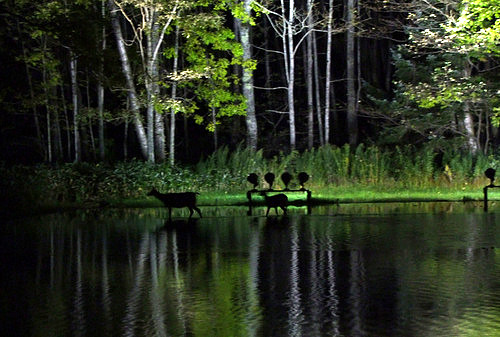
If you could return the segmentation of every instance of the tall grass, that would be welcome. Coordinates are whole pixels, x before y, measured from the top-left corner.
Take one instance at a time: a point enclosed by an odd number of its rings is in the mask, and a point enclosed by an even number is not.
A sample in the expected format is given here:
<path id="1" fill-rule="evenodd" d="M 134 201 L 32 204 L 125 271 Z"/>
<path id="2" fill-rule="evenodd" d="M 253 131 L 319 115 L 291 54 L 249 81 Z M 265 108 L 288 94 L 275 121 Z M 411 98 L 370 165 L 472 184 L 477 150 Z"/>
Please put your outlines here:
<path id="1" fill-rule="evenodd" d="M 305 171 L 311 176 L 306 185 L 310 190 L 361 186 L 386 190 L 416 188 L 422 189 L 443 188 L 481 188 L 488 182 L 483 173 L 487 167 L 500 168 L 500 160 L 497 156 L 473 155 L 455 150 L 440 154 L 430 147 L 418 148 L 411 146 L 397 147 L 390 149 L 362 145 L 352 148 L 347 145 L 339 147 L 329 145 L 302 152 L 282 153 L 271 158 L 265 158 L 261 150 L 253 151 L 242 146 L 233 151 L 223 147 L 193 167 L 172 167 L 167 164 L 150 164 L 139 161 L 121 162 L 108 166 L 100 164 L 64 164 L 59 166 L 15 167 L 0 166 L 3 206 L 17 204 L 21 207 L 50 202 L 80 202 L 88 200 L 131 198 L 143 197 L 153 186 L 164 192 L 173 191 L 224 192 L 243 192 L 251 188 L 246 179 L 249 173 L 256 172 L 260 178 L 260 188 L 268 188 L 263 179 L 264 173 L 273 172 L 276 176 L 275 189 L 284 187 L 279 178 L 285 170 L 296 177 L 299 172 Z M 299 183 L 294 179 L 290 187 L 296 187 Z"/>

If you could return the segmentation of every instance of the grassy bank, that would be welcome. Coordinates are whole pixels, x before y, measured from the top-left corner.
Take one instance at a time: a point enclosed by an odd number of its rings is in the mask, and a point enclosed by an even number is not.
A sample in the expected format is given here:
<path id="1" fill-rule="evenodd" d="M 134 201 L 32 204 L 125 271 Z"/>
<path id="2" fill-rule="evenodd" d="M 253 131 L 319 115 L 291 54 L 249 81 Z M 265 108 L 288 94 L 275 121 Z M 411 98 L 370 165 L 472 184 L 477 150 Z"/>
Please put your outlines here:
<path id="1" fill-rule="evenodd" d="M 153 186 L 162 192 L 200 191 L 199 205 L 239 205 L 247 202 L 245 192 L 253 187 L 246 179 L 249 173 L 255 172 L 259 178 L 259 189 L 269 188 L 263 178 L 265 173 L 272 172 L 277 176 L 273 188 L 282 190 L 284 186 L 279 177 L 285 170 L 296 177 L 299 172 L 306 172 L 311 176 L 305 187 L 311 190 L 314 203 L 335 203 L 402 201 L 453 201 L 482 200 L 482 188 L 489 182 L 484 175 L 485 168 L 499 166 L 500 160 L 494 155 L 471 155 L 453 150 L 447 153 L 438 152 L 430 148 L 397 147 L 393 149 L 383 149 L 361 145 L 355 148 L 327 146 L 300 153 L 282 154 L 266 159 L 261 152 L 240 148 L 233 152 L 223 148 L 191 167 L 171 166 L 167 164 L 149 164 L 141 161 L 121 162 L 112 165 L 85 163 L 29 167 L 20 166 L 12 167 L 0 166 L 2 197 L 2 207 L 7 210 L 21 212 L 31 209 L 62 209 L 72 207 L 100 207 L 106 205 L 124 207 L 144 207 L 160 205 L 156 200 L 145 196 Z M 492 191 L 490 200 L 499 199 L 500 193 Z M 294 178 L 289 187 L 298 188 L 298 182 Z"/>
<path id="2" fill-rule="evenodd" d="M 457 190 L 433 188 L 419 189 L 383 190 L 379 188 L 363 187 L 358 187 L 352 186 L 348 188 L 342 187 L 338 187 L 313 190 L 311 202 L 314 205 L 341 203 L 396 202 L 404 202 L 417 201 L 421 202 L 444 201 L 479 201 L 483 200 L 483 196 L 482 189 Z M 245 192 L 202 192 L 198 198 L 198 203 L 202 206 L 224 206 L 247 205 L 248 201 Z M 161 206 L 160 202 L 152 198 L 145 197 L 132 199 L 111 201 L 113 205 L 125 207 L 150 207 Z M 306 199 L 305 194 L 293 193 L 288 193 L 289 199 L 291 203 L 303 203 Z M 489 200 L 500 200 L 500 191 L 497 193 L 490 193 Z M 251 200 L 256 203 L 262 203 L 262 197 L 254 195 Z"/>

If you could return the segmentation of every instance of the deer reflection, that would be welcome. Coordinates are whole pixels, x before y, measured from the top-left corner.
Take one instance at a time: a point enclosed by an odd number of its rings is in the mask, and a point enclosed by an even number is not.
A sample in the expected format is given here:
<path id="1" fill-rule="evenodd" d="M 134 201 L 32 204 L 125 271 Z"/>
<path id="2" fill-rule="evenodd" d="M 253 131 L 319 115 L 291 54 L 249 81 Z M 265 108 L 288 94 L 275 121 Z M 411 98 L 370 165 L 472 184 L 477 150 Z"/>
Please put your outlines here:
<path id="1" fill-rule="evenodd" d="M 196 227 L 199 219 L 195 219 L 191 218 L 186 220 L 182 219 L 176 220 L 167 219 L 164 223 L 163 227 L 161 227 L 161 230 L 172 230 L 187 231 L 196 230 Z"/>
<path id="2" fill-rule="evenodd" d="M 265 225 L 269 227 L 269 226 L 276 227 L 288 227 L 290 223 L 290 218 L 288 217 L 266 217 L 265 221 Z"/>

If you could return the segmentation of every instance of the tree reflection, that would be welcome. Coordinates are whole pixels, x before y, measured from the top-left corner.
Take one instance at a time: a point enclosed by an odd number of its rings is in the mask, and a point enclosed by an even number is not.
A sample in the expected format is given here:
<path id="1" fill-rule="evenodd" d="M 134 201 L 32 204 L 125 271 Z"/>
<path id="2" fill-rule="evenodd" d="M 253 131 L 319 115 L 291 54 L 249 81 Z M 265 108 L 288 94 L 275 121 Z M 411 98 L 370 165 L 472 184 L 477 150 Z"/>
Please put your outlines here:
<path id="1" fill-rule="evenodd" d="M 14 294 L 26 293 L 29 299 L 25 310 L 33 314 L 30 335 L 143 336 L 291 336 L 436 335 L 451 332 L 466 336 L 478 331 L 488 333 L 500 327 L 500 292 L 497 287 L 500 265 L 495 243 L 500 241 L 495 214 L 440 215 L 358 216 L 316 216 L 203 218 L 194 225 L 179 222 L 167 227 L 158 215 L 144 212 L 129 216 L 101 218 L 90 216 L 47 217 L 48 226 L 37 225 L 32 234 L 15 236 L 17 244 L 34 252 L 24 254 L 27 264 L 14 264 L 13 279 L 25 279 Z"/>

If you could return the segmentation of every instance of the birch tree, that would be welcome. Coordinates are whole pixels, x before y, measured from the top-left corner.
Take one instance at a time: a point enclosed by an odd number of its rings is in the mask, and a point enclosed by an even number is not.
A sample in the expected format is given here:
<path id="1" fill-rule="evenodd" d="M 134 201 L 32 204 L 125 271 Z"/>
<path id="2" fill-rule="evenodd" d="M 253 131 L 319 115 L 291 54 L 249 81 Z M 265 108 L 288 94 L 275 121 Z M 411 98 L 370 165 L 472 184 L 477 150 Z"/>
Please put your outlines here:
<path id="1" fill-rule="evenodd" d="M 127 84 L 133 112 L 135 116 L 134 121 L 143 153 L 149 162 L 155 162 L 155 142 L 158 150 L 159 160 L 165 160 L 165 138 L 162 117 L 155 112 L 155 104 L 159 94 L 159 69 L 158 64 L 161 48 L 166 31 L 179 10 L 179 1 L 168 2 L 156 1 L 140 2 L 132 0 L 117 1 L 109 0 L 113 23 L 113 27 L 119 48 L 123 71 L 127 80 Z M 118 10 L 129 24 L 133 33 L 133 39 L 139 51 L 142 68 L 142 77 L 144 81 L 147 131 L 139 120 L 140 104 L 135 87 L 136 87 L 125 47 L 125 42 L 116 13 Z M 135 17 L 135 10 L 139 11 Z"/>
<path id="2" fill-rule="evenodd" d="M 282 48 L 279 52 L 282 56 L 285 72 L 285 76 L 287 97 L 289 124 L 289 138 L 290 150 L 295 150 L 296 146 L 295 101 L 294 89 L 295 85 L 295 60 L 297 51 L 301 44 L 312 31 L 312 29 L 307 29 L 308 17 L 313 13 L 307 12 L 303 15 L 298 15 L 298 10 L 295 4 L 294 0 L 289 0 L 287 6 L 283 0 L 280 0 L 280 5 L 277 9 L 266 8 L 259 4 L 260 8 L 262 9 L 274 31 L 281 41 Z"/>
<path id="3" fill-rule="evenodd" d="M 314 110 L 313 83 L 313 41 L 312 43 L 313 36 L 312 32 L 309 32 L 306 40 L 307 44 L 306 57 L 306 75 L 307 97 L 307 104 L 308 126 L 308 148 L 312 150 L 314 143 Z M 308 29 L 312 30 L 313 23 L 313 19 L 312 15 L 309 15 L 307 21 Z M 312 13 L 313 4 L 313 0 L 307 0 L 307 12 Z"/>
<path id="4" fill-rule="evenodd" d="M 255 68 L 255 63 L 252 59 L 252 55 L 251 36 L 250 32 L 251 28 L 255 23 L 252 18 L 252 4 L 253 0 L 243 0 L 243 12 L 237 21 L 239 28 L 240 39 L 243 50 L 243 63 L 242 88 L 243 94 L 246 100 L 246 118 L 245 118 L 247 130 L 247 146 L 254 150 L 257 150 L 258 130 L 255 107 L 253 72 Z"/>
<path id="5" fill-rule="evenodd" d="M 329 143 L 330 133 L 330 96 L 331 84 L 331 71 L 332 73 L 331 65 L 332 51 L 331 53 L 332 43 L 333 17 L 333 0 L 329 0 L 328 5 L 327 28 L 327 43 L 326 58 L 325 81 L 325 100 L 324 127 L 325 127 L 324 134 L 324 143 L 327 144 Z"/>
<path id="6" fill-rule="evenodd" d="M 176 116 L 176 110 L 174 107 L 170 107 L 170 116 L 169 139 L 169 162 L 172 167 L 175 161 L 175 134 L 176 130 L 175 126 Z M 180 33 L 178 24 L 175 29 L 173 65 L 172 73 L 175 79 L 178 74 L 179 48 L 179 37 Z M 174 79 L 171 90 L 171 98 L 174 102 L 177 98 L 177 81 Z"/>
<path id="7" fill-rule="evenodd" d="M 146 131 L 143 124 L 141 114 L 141 107 L 137 93 L 133 74 L 129 58 L 127 53 L 125 39 L 122 32 L 121 25 L 118 15 L 118 9 L 113 0 L 108 0 L 108 4 L 109 8 L 112 25 L 122 66 L 122 71 L 126 80 L 127 94 L 132 114 L 133 121 L 138 139 L 138 141 L 143 157 L 151 160 L 151 156 L 149 152 L 152 149 L 148 147 L 148 143 L 146 135 Z"/>

